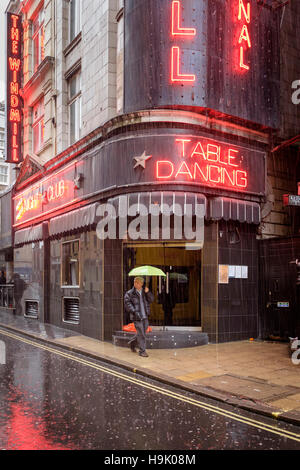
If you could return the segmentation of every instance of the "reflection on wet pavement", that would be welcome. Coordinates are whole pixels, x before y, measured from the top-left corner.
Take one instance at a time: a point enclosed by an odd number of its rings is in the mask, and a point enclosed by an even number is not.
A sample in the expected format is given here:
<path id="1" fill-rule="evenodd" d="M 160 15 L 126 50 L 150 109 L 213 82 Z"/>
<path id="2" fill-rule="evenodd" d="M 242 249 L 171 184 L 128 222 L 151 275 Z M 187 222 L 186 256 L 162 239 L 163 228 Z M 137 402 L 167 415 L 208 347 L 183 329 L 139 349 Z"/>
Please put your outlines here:
<path id="1" fill-rule="evenodd" d="M 0 339 L 6 342 L 7 361 L 6 365 L 0 365 L 0 449 L 28 449 L 90 449 L 123 450 L 146 449 L 152 450 L 242 449 L 299 449 L 299 443 L 244 424 L 196 407 L 190 404 L 123 380 L 77 362 L 6 337 L 0 334 Z"/>

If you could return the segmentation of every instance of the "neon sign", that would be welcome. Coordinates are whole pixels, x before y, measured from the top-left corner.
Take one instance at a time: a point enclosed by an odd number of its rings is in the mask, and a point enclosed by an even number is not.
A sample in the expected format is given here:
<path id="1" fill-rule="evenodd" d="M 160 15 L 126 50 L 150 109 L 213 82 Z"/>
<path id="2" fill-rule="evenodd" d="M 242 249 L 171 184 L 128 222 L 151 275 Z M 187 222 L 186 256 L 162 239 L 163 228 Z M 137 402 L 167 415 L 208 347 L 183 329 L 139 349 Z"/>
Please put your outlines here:
<path id="1" fill-rule="evenodd" d="M 58 201 L 64 198 L 67 189 L 67 185 L 66 181 L 62 179 L 58 182 L 51 184 L 44 190 L 41 188 L 34 194 L 27 197 L 21 197 L 18 202 L 16 206 L 16 221 L 20 222 L 22 218 L 29 212 L 41 209 L 42 205 L 52 202 Z"/>
<path id="2" fill-rule="evenodd" d="M 13 198 L 14 227 L 18 227 L 45 216 L 49 216 L 54 212 L 62 210 L 77 201 L 78 197 L 78 190 L 82 187 L 77 182 L 82 180 L 81 172 L 79 174 L 79 169 L 83 162 L 75 161 L 53 174 L 47 176 L 39 180 L 33 185 L 15 195 Z"/>
<path id="3" fill-rule="evenodd" d="M 7 13 L 7 107 L 7 136 L 6 161 L 13 163 L 18 163 L 22 161 L 21 146 L 21 114 L 22 106 L 20 97 L 21 79 L 21 73 L 22 69 L 21 65 L 21 17 L 18 15 Z"/>
<path id="4" fill-rule="evenodd" d="M 198 140 L 193 142 L 192 139 L 177 138 L 176 143 L 180 157 L 178 161 L 168 159 L 156 161 L 155 168 L 155 174 L 156 180 L 165 181 L 192 182 L 217 187 L 236 190 L 245 190 L 248 188 L 249 178 L 248 171 L 242 167 L 243 157 L 240 150 L 234 149 L 228 146 L 206 140 Z"/>
<path id="5" fill-rule="evenodd" d="M 196 37 L 197 31 L 195 28 L 187 27 L 183 27 L 181 23 L 182 23 L 181 13 L 182 9 L 181 1 L 177 0 L 172 1 L 171 29 L 171 34 L 173 39 L 180 38 L 186 40 Z M 177 46 L 173 46 L 171 49 L 171 80 L 173 83 L 178 82 L 176 83 L 195 82 L 197 77 L 193 74 L 181 73 L 180 61 L 181 49 Z"/>
<path id="6" fill-rule="evenodd" d="M 246 6 L 245 5 L 244 0 L 238 0 L 238 16 L 239 32 L 240 30 L 238 42 L 239 54 L 239 65 L 240 69 L 248 71 L 250 70 L 250 66 L 245 63 L 245 59 L 246 53 L 252 46 L 251 40 L 248 27 L 251 22 L 251 5 L 248 0 Z"/>

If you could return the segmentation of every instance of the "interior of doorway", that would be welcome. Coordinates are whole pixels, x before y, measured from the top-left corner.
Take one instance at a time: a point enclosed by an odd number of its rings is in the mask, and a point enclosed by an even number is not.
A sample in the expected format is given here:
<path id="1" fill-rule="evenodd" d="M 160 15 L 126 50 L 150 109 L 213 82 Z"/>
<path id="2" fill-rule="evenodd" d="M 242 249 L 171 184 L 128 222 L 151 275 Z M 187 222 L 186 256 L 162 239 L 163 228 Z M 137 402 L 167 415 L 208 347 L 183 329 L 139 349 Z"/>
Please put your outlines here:
<path id="1" fill-rule="evenodd" d="M 123 263 L 124 271 L 123 275 L 124 285 L 124 292 L 133 287 L 133 279 L 127 276 L 131 269 L 145 265 L 149 265 L 157 267 L 163 270 L 166 274 L 166 278 L 160 277 L 149 277 L 145 280 L 149 288 L 154 295 L 155 300 L 151 306 L 151 314 L 149 318 L 151 326 L 167 329 L 177 329 L 194 328 L 201 329 L 201 284 L 202 250 L 203 246 L 199 244 L 173 243 L 168 242 L 146 243 L 124 243 L 123 248 Z M 124 319 L 125 322 L 130 320 Z"/>

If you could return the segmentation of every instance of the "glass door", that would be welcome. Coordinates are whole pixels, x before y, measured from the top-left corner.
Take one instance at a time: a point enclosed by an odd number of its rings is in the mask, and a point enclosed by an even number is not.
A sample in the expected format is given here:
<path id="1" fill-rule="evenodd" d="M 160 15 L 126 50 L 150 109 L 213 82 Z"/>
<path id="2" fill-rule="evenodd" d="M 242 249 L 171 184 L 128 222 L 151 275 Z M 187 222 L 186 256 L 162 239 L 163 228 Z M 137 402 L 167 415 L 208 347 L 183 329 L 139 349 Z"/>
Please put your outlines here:
<path id="1" fill-rule="evenodd" d="M 150 325 L 155 326 L 160 326 L 164 327 L 173 326 L 178 327 L 201 326 L 201 249 L 191 250 L 185 244 L 177 245 L 168 243 L 146 244 L 140 244 L 132 245 L 124 245 L 124 292 L 133 286 L 133 279 L 128 277 L 129 271 L 135 267 L 146 265 L 154 266 L 163 270 L 166 274 L 166 278 L 158 277 L 150 277 L 146 279 L 146 283 L 154 295 L 155 300 L 151 307 Z"/>

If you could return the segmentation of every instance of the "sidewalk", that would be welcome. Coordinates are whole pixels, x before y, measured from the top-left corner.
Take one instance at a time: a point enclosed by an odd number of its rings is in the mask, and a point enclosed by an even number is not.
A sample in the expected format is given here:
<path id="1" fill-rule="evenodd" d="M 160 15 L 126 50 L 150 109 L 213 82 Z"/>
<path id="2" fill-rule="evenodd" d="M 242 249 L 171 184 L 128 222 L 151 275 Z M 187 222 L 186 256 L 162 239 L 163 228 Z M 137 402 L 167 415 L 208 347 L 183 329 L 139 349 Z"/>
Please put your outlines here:
<path id="1" fill-rule="evenodd" d="M 294 365 L 289 355 L 287 344 L 261 341 L 246 341 L 218 344 L 211 344 L 193 348 L 170 350 L 149 350 L 149 358 L 143 358 L 131 352 L 129 348 L 121 348 L 108 343 L 95 340 L 64 329 L 15 316 L 0 311 L 0 326 L 42 341 L 113 364 L 117 365 L 141 375 L 153 378 L 169 385 L 196 393 L 202 396 L 207 397 L 280 420 L 300 425 L 300 365 Z"/>

